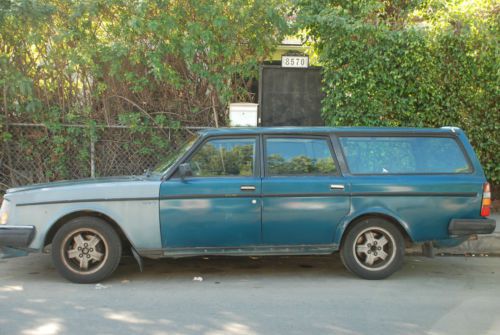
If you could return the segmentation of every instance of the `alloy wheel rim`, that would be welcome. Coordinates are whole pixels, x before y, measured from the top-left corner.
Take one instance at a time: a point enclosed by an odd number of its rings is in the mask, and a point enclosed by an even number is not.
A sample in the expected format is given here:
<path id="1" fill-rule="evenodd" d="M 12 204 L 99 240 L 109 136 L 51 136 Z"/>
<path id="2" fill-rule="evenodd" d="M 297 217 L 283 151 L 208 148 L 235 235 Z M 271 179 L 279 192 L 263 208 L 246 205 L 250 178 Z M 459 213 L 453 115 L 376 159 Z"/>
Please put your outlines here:
<path id="1" fill-rule="evenodd" d="M 377 227 L 370 227 L 360 232 L 356 237 L 353 246 L 353 254 L 356 261 L 361 267 L 370 271 L 379 271 L 384 269 L 391 264 L 396 254 L 396 244 L 393 236 L 385 229 Z"/>
<path id="2" fill-rule="evenodd" d="M 61 251 L 63 261 L 67 268 L 78 274 L 91 274 L 96 272 L 102 268 L 106 262 L 108 255 L 108 246 L 106 241 L 100 233 L 95 230 L 87 228 L 82 228 L 74 231 L 67 235 L 62 244 Z"/>

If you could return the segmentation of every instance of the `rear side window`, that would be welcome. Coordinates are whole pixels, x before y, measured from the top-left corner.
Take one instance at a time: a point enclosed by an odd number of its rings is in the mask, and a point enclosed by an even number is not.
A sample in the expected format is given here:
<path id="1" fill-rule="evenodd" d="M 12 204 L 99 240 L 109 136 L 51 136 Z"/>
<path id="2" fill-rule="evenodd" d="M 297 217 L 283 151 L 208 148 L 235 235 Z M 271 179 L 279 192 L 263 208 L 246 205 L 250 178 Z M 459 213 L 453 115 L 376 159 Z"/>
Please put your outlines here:
<path id="1" fill-rule="evenodd" d="M 354 174 L 421 174 L 444 173 L 465 173 L 473 171 L 458 143 L 453 138 L 441 137 L 380 137 L 340 137 L 341 145 L 350 171 Z"/>
<path id="2" fill-rule="evenodd" d="M 272 176 L 287 175 L 330 175 L 336 173 L 336 166 L 327 139 L 317 138 L 270 138 L 266 140 L 266 150 L 267 174 Z"/>

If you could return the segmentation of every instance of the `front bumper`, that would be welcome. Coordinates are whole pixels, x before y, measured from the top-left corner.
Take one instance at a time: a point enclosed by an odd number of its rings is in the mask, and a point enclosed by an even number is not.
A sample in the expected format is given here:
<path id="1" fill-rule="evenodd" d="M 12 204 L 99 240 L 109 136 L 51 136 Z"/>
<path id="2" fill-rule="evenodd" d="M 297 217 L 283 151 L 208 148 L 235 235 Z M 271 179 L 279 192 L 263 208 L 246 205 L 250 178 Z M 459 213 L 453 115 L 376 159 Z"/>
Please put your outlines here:
<path id="1" fill-rule="evenodd" d="M 492 219 L 452 219 L 448 227 L 449 233 L 452 237 L 464 236 L 478 234 L 490 234 L 494 232 L 496 227 L 496 221 Z"/>
<path id="2" fill-rule="evenodd" d="M 9 258 L 13 257 L 24 256 L 28 254 L 28 248 L 34 237 L 35 233 L 35 227 L 31 226 L 16 226 L 0 225 L 0 258 Z"/>
<path id="3" fill-rule="evenodd" d="M 0 247 L 25 248 L 29 246 L 32 241 L 35 234 L 35 226 L 16 226 L 2 225 L 0 228 Z"/>

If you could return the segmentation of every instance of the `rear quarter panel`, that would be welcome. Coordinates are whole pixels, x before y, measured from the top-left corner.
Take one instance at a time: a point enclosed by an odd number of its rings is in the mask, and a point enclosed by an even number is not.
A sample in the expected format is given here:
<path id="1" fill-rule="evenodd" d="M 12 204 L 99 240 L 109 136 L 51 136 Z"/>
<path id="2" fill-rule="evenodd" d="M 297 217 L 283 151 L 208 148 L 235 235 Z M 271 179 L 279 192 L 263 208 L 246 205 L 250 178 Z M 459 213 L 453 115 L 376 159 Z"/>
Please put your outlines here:
<path id="1" fill-rule="evenodd" d="M 350 213 L 337 231 L 336 238 L 337 244 L 347 224 L 356 218 L 366 214 L 375 213 L 384 214 L 395 218 L 405 229 L 412 240 L 416 242 L 445 239 L 449 238 L 448 233 L 448 224 L 452 218 L 478 218 L 481 204 L 483 178 L 471 175 L 457 176 L 425 176 L 381 176 L 345 177 L 350 183 L 352 192 Z"/>
<path id="2" fill-rule="evenodd" d="M 449 239 L 448 228 L 451 218 L 468 218 L 475 219 L 480 218 L 483 185 L 486 181 L 482 168 L 472 147 L 463 132 L 457 128 L 452 128 L 455 135 L 462 144 L 464 150 L 469 158 L 473 168 L 471 173 L 456 174 L 384 175 L 351 175 L 344 164 L 346 182 L 351 185 L 351 205 L 350 212 L 338 226 L 334 240 L 339 244 L 346 228 L 352 221 L 359 217 L 367 214 L 378 213 L 390 216 L 398 221 L 414 242 L 420 242 L 432 240 L 444 240 Z M 340 150 L 335 150 L 340 154 Z"/>

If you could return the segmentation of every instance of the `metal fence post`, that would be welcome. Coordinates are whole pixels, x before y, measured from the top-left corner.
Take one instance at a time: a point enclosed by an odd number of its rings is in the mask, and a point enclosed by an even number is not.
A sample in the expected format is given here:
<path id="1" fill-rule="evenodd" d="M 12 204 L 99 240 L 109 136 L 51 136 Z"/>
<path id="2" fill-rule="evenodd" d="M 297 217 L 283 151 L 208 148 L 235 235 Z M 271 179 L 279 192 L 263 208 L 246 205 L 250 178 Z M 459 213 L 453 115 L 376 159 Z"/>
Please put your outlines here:
<path id="1" fill-rule="evenodd" d="M 91 135 L 90 142 L 90 176 L 91 178 L 95 178 L 95 142 L 92 136 Z"/>

